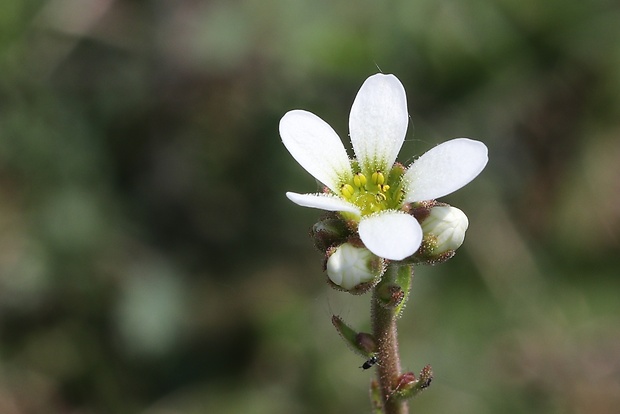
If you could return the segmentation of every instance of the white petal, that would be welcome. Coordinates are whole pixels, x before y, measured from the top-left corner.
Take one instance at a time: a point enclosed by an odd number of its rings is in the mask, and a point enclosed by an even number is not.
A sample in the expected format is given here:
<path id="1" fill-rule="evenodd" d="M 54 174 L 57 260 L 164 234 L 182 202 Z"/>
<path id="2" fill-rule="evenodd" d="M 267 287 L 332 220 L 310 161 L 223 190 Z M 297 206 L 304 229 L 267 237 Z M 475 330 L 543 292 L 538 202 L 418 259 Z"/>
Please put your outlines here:
<path id="1" fill-rule="evenodd" d="M 363 218 L 359 224 L 358 232 L 361 239 L 365 246 L 377 256 L 392 260 L 401 260 L 411 255 L 416 252 L 420 245 L 422 240 L 422 230 L 417 220 L 412 216 L 401 212 L 391 211 L 386 212 L 366 217 Z"/>
<path id="2" fill-rule="evenodd" d="M 408 184 L 405 202 L 415 202 L 436 199 L 456 191 L 470 182 L 484 169 L 488 160 L 488 148 L 481 142 L 465 138 L 458 138 L 443 143 L 426 152 L 409 167 L 405 175 L 405 179 Z"/>
<path id="3" fill-rule="evenodd" d="M 361 87 L 354 101 L 350 115 L 349 124 L 351 141 L 357 158 L 364 173 L 371 173 L 378 170 L 387 171 L 391 168 L 403 143 L 408 125 L 408 115 L 405 91 L 399 80 L 393 75 L 376 74 L 368 78 Z"/>
<path id="4" fill-rule="evenodd" d="M 296 204 L 305 207 L 315 208 L 330 211 L 349 212 L 357 215 L 361 214 L 360 210 L 353 204 L 348 202 L 341 198 L 332 195 L 319 193 L 317 194 L 301 194 L 290 192 L 286 193 L 287 198 Z"/>
<path id="5" fill-rule="evenodd" d="M 317 116 L 309 112 L 301 110 L 294 110 L 286 113 L 282 118 L 279 125 L 279 129 L 282 140 L 287 149 L 299 164 L 318 180 L 337 193 L 342 182 L 347 181 L 352 177 L 350 162 L 344 146 L 336 133 L 327 123 Z"/>

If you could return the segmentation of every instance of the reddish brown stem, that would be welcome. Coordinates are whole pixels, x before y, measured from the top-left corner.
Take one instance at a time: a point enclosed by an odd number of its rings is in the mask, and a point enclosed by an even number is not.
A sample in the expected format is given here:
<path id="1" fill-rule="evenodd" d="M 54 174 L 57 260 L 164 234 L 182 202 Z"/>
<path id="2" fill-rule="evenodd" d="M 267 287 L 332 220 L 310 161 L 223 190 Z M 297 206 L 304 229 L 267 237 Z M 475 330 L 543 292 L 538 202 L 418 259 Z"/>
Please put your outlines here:
<path id="1" fill-rule="evenodd" d="M 387 309 L 381 305 L 378 295 L 378 291 L 379 285 L 374 289 L 371 307 L 372 328 L 373 334 L 377 343 L 377 377 L 383 398 L 384 414 L 408 414 L 408 405 L 406 401 L 401 401 L 394 398 L 390 398 L 401 374 L 401 370 L 397 334 L 396 315 L 393 309 Z M 389 279 L 389 275 L 385 275 L 384 280 Z M 388 268 L 388 272 L 397 270 Z"/>

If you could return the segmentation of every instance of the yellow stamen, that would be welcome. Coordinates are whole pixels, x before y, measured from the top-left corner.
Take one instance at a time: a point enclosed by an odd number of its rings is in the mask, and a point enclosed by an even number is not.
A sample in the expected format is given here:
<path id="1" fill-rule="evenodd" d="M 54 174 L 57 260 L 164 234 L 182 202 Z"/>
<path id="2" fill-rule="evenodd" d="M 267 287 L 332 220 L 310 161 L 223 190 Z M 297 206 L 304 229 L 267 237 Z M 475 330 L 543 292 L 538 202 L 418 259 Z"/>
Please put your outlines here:
<path id="1" fill-rule="evenodd" d="M 374 184 L 382 185 L 385 181 L 385 178 L 382 172 L 381 171 L 377 171 L 372 174 L 372 180 Z"/>
<path id="2" fill-rule="evenodd" d="M 360 173 L 357 173 L 353 178 L 354 184 L 359 188 L 365 187 L 367 180 L 364 174 Z"/>
<path id="3" fill-rule="evenodd" d="M 354 192 L 354 187 L 349 184 L 343 184 L 340 189 L 341 189 L 341 193 L 342 195 L 345 199 L 349 199 L 353 196 Z"/>

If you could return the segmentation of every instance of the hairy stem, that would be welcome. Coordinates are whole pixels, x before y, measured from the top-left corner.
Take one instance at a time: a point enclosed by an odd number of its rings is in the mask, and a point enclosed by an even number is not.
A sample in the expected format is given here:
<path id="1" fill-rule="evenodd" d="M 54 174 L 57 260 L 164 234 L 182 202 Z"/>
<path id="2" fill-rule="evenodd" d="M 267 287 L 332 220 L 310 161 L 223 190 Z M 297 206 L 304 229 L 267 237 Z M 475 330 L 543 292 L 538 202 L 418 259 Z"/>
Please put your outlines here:
<path id="1" fill-rule="evenodd" d="M 382 282 L 374 289 L 371 307 L 372 331 L 374 337 L 377 342 L 377 371 L 379 386 L 382 392 L 384 412 L 386 414 L 404 414 L 408 413 L 408 406 L 407 402 L 390 397 L 393 393 L 399 377 L 401 373 L 399 350 L 397 336 L 397 327 L 396 320 L 398 316 L 398 312 L 393 308 L 386 308 L 380 302 L 379 291 L 381 284 L 392 282 L 397 278 L 398 272 L 406 271 L 410 273 L 412 278 L 412 267 L 408 265 L 406 270 L 397 265 L 391 264 L 388 268 Z"/>

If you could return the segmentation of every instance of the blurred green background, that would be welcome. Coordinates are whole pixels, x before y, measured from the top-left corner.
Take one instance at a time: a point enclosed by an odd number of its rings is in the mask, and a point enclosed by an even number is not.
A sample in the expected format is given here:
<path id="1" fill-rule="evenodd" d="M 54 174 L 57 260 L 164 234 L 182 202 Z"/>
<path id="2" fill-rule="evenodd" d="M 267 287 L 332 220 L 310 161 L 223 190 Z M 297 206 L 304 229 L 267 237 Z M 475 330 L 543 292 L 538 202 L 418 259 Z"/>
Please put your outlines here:
<path id="1" fill-rule="evenodd" d="M 278 121 L 287 110 L 303 107 L 329 122 L 346 142 L 349 108 L 362 81 L 379 70 L 396 75 L 405 85 L 412 122 L 399 160 L 406 161 L 449 138 L 463 136 L 479 139 L 489 146 L 490 162 L 482 175 L 464 189 L 442 200 L 464 209 L 471 221 L 466 241 L 454 259 L 442 266 L 417 268 L 412 299 L 399 323 L 403 365 L 416 373 L 429 362 L 436 372 L 432 387 L 412 402 L 412 413 L 617 413 L 620 399 L 620 4 L 611 0 L 586 1 L 456 0 L 381 1 L 11 0 L 0 2 L 0 414 L 369 413 L 367 390 L 373 372 L 358 369 L 363 361 L 348 350 L 329 322 L 334 312 L 359 329 L 368 329 L 368 299 L 329 290 L 307 230 L 321 213 L 291 204 L 284 191 L 313 192 L 319 185 L 291 158 L 279 140 Z"/>

